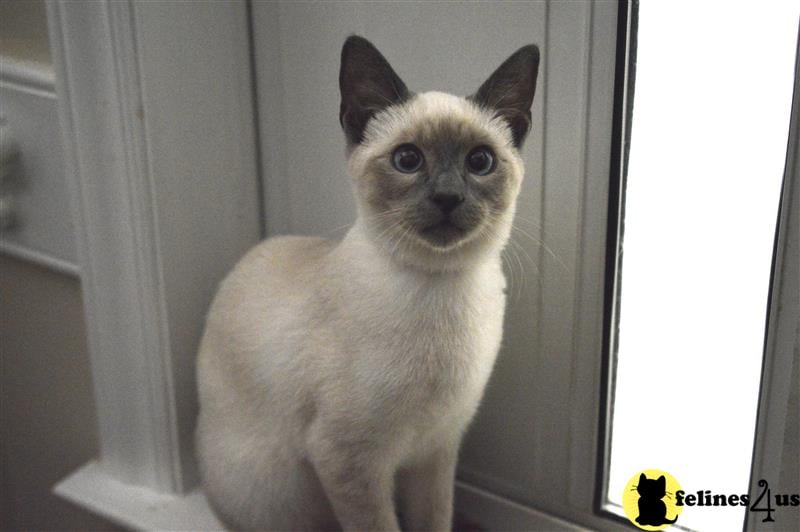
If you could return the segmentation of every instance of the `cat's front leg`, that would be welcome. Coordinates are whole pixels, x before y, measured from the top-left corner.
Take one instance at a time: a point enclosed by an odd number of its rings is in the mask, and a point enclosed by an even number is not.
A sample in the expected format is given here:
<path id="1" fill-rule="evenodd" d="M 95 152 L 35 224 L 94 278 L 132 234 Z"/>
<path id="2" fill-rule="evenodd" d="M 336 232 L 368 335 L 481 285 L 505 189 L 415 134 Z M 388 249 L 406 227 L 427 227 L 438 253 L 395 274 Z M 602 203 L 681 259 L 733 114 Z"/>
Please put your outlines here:
<path id="1" fill-rule="evenodd" d="M 343 434 L 334 427 L 317 428 L 311 431 L 308 443 L 309 455 L 325 492 L 333 508 L 340 525 L 345 532 L 400 532 L 393 499 L 394 483 L 394 465 L 388 458 L 389 453 L 374 442 L 367 439 L 354 438 L 352 434 Z"/>
<path id="2" fill-rule="evenodd" d="M 452 526 L 453 496 L 458 447 L 456 443 L 441 448 L 425 459 L 400 471 L 398 479 L 399 503 L 405 531 L 424 532 L 449 532 Z"/>

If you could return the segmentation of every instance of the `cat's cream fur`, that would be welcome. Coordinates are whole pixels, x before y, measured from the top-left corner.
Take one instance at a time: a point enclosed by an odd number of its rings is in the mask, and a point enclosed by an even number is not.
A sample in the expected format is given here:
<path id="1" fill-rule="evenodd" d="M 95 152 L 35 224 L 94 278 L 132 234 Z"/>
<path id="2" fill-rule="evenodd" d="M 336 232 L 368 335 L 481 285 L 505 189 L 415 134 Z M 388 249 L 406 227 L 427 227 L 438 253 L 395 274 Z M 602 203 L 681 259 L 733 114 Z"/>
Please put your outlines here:
<path id="1" fill-rule="evenodd" d="M 206 492 L 216 511 L 231 527 L 274 530 L 399 530 L 397 512 L 408 530 L 450 530 L 454 471 L 461 436 L 476 411 L 500 346 L 505 299 L 500 254 L 509 235 L 515 200 L 523 175 L 523 164 L 506 125 L 490 111 L 462 98 L 436 92 L 419 94 L 374 116 L 366 129 L 364 142 L 350 147 L 349 167 L 359 208 L 357 222 L 339 243 L 311 237 L 271 238 L 251 250 L 224 281 L 209 313 L 198 361 L 200 412 L 197 443 Z M 490 138 L 507 180 L 508 208 L 462 240 L 446 248 L 437 248 L 412 235 L 401 236 L 365 199 L 370 193 L 370 163 L 413 132 L 444 119 L 475 129 Z"/>

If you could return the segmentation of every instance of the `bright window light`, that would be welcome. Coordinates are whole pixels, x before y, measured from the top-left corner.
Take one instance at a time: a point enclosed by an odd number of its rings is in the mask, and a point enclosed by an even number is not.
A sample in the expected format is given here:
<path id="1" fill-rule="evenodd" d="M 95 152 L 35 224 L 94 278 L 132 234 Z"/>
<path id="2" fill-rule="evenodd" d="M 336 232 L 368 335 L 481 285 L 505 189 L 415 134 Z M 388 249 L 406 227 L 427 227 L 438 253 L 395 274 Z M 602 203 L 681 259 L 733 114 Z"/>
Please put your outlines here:
<path id="1" fill-rule="evenodd" d="M 615 388 L 613 398 L 608 503 L 620 506 L 623 488 L 634 473 L 654 468 L 671 473 L 688 493 L 704 490 L 725 494 L 747 494 L 757 408 L 774 232 L 788 136 L 800 2 L 772 0 L 756 7 L 751 1 L 647 1 L 639 3 L 637 60 L 629 161 L 624 213 Z M 694 530 L 738 530 L 743 526 L 744 506 L 685 508 L 677 525 Z"/>

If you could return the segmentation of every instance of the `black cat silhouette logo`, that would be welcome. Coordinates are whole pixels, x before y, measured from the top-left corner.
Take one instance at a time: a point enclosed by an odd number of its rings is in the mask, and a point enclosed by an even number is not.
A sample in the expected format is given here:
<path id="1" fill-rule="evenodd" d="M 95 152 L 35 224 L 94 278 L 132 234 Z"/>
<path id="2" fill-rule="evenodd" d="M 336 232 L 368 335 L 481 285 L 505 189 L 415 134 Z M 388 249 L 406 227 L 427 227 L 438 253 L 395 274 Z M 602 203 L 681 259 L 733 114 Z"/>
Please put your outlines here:
<path id="1" fill-rule="evenodd" d="M 675 505 L 675 495 L 681 488 L 677 480 L 668 473 L 660 470 L 651 469 L 640 472 L 633 476 L 627 484 L 623 496 L 623 507 L 628 518 L 633 524 L 642 529 L 651 531 L 664 529 L 676 522 L 683 507 Z"/>

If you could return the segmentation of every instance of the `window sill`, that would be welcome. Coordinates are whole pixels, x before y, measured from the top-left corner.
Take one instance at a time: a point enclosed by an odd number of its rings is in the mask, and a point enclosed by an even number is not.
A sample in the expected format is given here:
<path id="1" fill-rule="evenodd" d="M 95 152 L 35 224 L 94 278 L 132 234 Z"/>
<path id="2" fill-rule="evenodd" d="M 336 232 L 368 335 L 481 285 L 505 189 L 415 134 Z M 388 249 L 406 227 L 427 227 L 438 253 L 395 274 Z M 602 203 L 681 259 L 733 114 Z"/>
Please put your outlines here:
<path id="1" fill-rule="evenodd" d="M 225 530 L 223 526 L 213 514 L 203 493 L 199 489 L 183 496 L 162 494 L 148 489 L 123 483 L 108 475 L 96 461 L 91 461 L 57 484 L 53 489 L 56 495 L 126 528 L 134 530 L 178 530 L 211 531 Z M 459 514 L 470 522 L 490 522 L 503 529 L 548 530 L 571 532 L 583 531 L 587 529 L 545 513 L 522 506 L 461 482 L 456 482 L 456 496 Z"/>
<path id="2" fill-rule="evenodd" d="M 183 496 L 167 495 L 137 486 L 125 484 L 113 478 L 104 471 L 97 462 L 93 461 L 88 463 L 57 484 L 53 490 L 55 494 L 79 506 L 132 530 L 188 530 L 201 531 L 224 530 L 223 526 L 212 512 L 203 493 L 199 489 Z"/>

